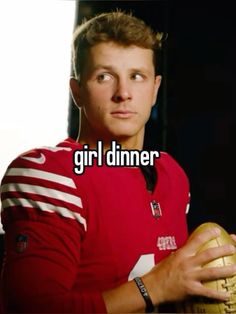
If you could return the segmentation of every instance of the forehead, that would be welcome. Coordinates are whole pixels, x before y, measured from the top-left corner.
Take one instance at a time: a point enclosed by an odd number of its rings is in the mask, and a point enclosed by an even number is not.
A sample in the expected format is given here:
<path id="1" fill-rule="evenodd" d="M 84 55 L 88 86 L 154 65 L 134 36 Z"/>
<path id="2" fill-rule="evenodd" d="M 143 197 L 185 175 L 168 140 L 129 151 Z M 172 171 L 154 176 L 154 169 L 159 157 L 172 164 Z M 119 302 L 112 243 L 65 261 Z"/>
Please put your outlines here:
<path id="1" fill-rule="evenodd" d="M 148 70 L 154 70 L 153 57 L 153 52 L 151 49 L 147 49 L 132 45 L 130 46 L 123 46 L 113 42 L 107 42 L 105 43 L 100 43 L 94 46 L 89 49 L 85 63 L 87 70 L 93 70 L 97 68 L 102 67 L 111 66 L 118 69 L 141 68 L 145 68 Z"/>

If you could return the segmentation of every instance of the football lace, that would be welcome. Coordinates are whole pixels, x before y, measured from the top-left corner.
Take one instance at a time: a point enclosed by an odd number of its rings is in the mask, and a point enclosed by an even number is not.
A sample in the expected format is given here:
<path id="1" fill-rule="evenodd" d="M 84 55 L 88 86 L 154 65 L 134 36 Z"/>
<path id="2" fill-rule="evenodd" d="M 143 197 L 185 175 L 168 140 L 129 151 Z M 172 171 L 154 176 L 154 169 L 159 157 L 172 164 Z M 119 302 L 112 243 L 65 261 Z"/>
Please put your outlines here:
<path id="1" fill-rule="evenodd" d="M 226 281 L 223 285 L 222 283 L 222 287 L 231 293 L 230 300 L 225 302 L 224 302 L 226 306 L 225 311 L 225 313 L 236 313 L 236 277 L 234 277 L 228 282 Z"/>

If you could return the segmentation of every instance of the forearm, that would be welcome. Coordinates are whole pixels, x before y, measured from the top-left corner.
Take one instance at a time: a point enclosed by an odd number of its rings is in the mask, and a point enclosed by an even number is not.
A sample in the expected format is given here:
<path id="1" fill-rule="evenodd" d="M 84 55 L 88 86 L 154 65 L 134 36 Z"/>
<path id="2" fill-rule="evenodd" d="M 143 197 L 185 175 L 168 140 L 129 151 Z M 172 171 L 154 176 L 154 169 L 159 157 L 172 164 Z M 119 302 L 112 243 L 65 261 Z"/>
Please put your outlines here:
<path id="1" fill-rule="evenodd" d="M 61 293 L 57 294 L 45 295 L 30 297 L 26 296 L 20 300 L 18 297 L 12 297 L 7 300 L 5 295 L 4 297 L 4 307 L 5 313 L 69 313 L 105 313 L 106 311 L 104 303 L 102 298 L 100 294 L 95 294 L 87 293 L 83 294 L 74 292 L 70 292 L 66 293 Z"/>
<path id="2" fill-rule="evenodd" d="M 106 307 L 108 313 L 133 313 L 137 312 L 144 313 L 145 311 L 145 303 L 134 281 L 130 281 L 130 282 L 124 284 L 114 289 L 104 292 L 103 295 L 104 300 Z"/>
<path id="3" fill-rule="evenodd" d="M 230 296 L 229 292 L 222 290 L 217 290 L 205 287 L 201 282 L 205 280 L 214 280 L 220 278 L 226 278 L 235 275 L 235 265 L 230 265 L 222 267 L 202 268 L 202 266 L 222 256 L 227 256 L 235 253 L 235 248 L 231 245 L 226 245 L 215 248 L 211 248 L 200 253 L 196 253 L 197 249 L 201 244 L 213 239 L 219 235 L 219 230 L 215 229 L 209 229 L 200 235 L 189 239 L 189 243 L 175 253 L 163 260 L 148 273 L 142 277 L 143 282 L 147 290 L 154 305 L 157 306 L 163 303 L 183 301 L 188 296 L 197 295 L 223 301 L 228 300 Z M 143 298 L 133 281 L 111 291 L 104 293 L 103 297 L 107 308 L 108 313 L 129 312 L 145 312 L 145 303 Z"/>
<path id="4" fill-rule="evenodd" d="M 147 305 L 135 281 L 133 280 L 126 283 L 111 290 L 104 292 L 103 295 L 104 302 L 108 313 L 145 313 Z M 155 308 L 158 304 L 158 299 L 159 289 L 154 282 L 151 273 L 149 273 L 142 277 L 141 279 L 149 295 L 151 301 Z"/>

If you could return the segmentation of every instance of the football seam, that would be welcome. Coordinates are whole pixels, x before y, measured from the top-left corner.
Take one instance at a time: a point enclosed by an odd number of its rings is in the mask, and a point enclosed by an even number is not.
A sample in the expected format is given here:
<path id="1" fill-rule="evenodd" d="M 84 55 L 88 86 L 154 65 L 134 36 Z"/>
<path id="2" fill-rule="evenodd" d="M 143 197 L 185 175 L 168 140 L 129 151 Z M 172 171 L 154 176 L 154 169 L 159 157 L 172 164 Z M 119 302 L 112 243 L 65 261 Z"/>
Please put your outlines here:
<path id="1" fill-rule="evenodd" d="M 234 301 L 231 300 L 232 299 L 232 294 L 236 294 L 236 280 L 236 276 L 231 276 L 233 277 L 224 278 L 221 279 L 224 281 L 224 284 L 221 284 L 222 288 L 225 289 L 226 289 L 226 291 L 231 293 L 230 300 L 223 302 L 226 308 L 225 309 L 225 313 L 236 313 L 236 300 Z M 222 257 L 224 267 L 225 266 L 227 266 L 226 261 L 226 257 Z M 216 241 L 218 246 L 220 246 L 222 245 L 217 237 Z M 229 280 L 229 278 L 230 278 L 235 281 L 235 282 L 230 283 Z M 232 291 L 228 288 L 233 287 L 232 290 Z"/>

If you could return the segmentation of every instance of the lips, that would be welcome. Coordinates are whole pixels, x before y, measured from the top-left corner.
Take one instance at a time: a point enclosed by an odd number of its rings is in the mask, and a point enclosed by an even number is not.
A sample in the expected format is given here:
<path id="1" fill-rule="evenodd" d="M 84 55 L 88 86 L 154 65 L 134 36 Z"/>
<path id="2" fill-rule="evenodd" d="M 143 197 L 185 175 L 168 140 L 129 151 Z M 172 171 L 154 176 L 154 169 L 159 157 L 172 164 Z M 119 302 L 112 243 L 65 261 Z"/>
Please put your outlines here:
<path id="1" fill-rule="evenodd" d="M 123 119 L 132 117 L 132 116 L 136 115 L 136 112 L 135 112 L 128 110 L 116 110 L 112 112 L 111 111 L 111 115 L 114 117 L 119 118 L 123 118 Z"/>

